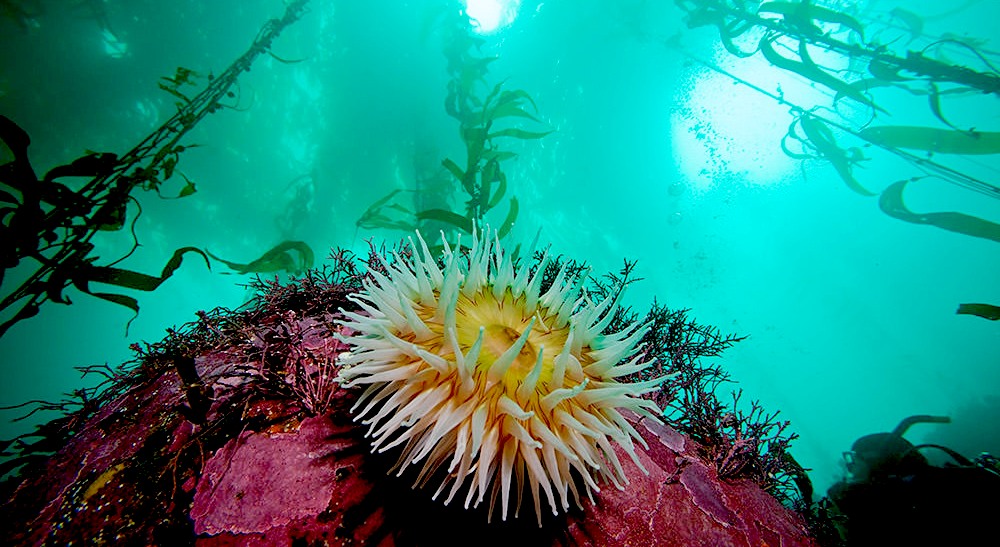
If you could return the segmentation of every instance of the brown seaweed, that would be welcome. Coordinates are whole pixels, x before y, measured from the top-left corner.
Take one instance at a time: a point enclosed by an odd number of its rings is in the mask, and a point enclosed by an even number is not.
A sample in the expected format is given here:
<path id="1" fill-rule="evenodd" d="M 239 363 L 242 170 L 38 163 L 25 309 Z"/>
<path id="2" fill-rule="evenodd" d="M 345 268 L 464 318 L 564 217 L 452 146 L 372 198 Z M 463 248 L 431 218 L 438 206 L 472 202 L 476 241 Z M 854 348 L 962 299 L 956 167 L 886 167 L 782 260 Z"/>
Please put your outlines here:
<path id="1" fill-rule="evenodd" d="M 861 158 L 858 149 L 851 149 L 849 153 L 839 146 L 831 130 L 823 119 L 810 113 L 803 112 L 790 126 L 785 140 L 790 138 L 799 142 L 814 154 L 801 154 L 792 152 L 783 140 L 782 148 L 785 153 L 794 159 L 801 159 L 820 158 L 829 162 L 847 186 L 853 191 L 864 196 L 872 196 L 877 195 L 859 183 L 853 173 L 853 168 Z M 798 133 L 797 127 L 802 129 L 802 134 Z"/>
<path id="2" fill-rule="evenodd" d="M 947 154 L 984 155 L 1000 153 L 1000 132 L 964 131 L 915 126 L 882 125 L 869 127 L 861 130 L 859 136 L 876 145 L 895 148 L 922 150 L 932 153 Z"/>
<path id="3" fill-rule="evenodd" d="M 990 320 L 995 321 L 1000 320 L 1000 306 L 980 303 L 961 303 L 957 309 L 956 314 L 965 315 L 973 315 Z"/>
<path id="4" fill-rule="evenodd" d="M 772 13 L 782 15 L 783 20 L 790 24 L 793 28 L 815 34 L 821 34 L 822 30 L 816 25 L 817 22 L 834 24 L 846 27 L 858 34 L 861 40 L 864 40 L 864 29 L 860 22 L 855 18 L 835 10 L 812 4 L 808 1 L 798 2 L 789 2 L 774 1 L 761 4 L 756 13 Z"/>
<path id="5" fill-rule="evenodd" d="M 240 263 L 224 260 L 206 250 L 206 254 L 215 260 L 221 262 L 239 274 L 263 274 L 283 272 L 299 275 L 312 268 L 314 264 L 314 254 L 311 248 L 303 241 L 284 241 L 265 252 L 258 258 L 248 263 Z"/>
<path id="6" fill-rule="evenodd" d="M 903 191 L 911 179 L 894 182 L 881 193 L 879 200 L 879 207 L 886 214 L 897 219 L 916 224 L 924 224 L 953 232 L 994 241 L 1000 242 L 1000 225 L 977 217 L 956 212 L 915 213 L 907 208 L 903 200 Z"/>
<path id="7" fill-rule="evenodd" d="M 29 273 L 17 287 L 3 294 L 0 308 L 9 318 L 0 325 L 0 337 L 19 321 L 35 316 L 45 302 L 72 303 L 64 291 L 72 286 L 84 293 L 127 307 L 137 314 L 139 306 L 135 298 L 118 293 L 96 292 L 90 288 L 90 283 L 101 283 L 125 289 L 148 291 L 157 289 L 181 264 L 183 255 L 193 252 L 208 260 L 203 252 L 193 247 L 178 248 L 157 277 L 117 266 L 140 245 L 133 228 L 142 208 L 133 193 L 138 190 L 154 191 L 162 197 L 161 188 L 175 173 L 180 154 L 192 145 L 181 145 L 180 140 L 205 116 L 224 107 L 220 101 L 232 95 L 231 89 L 259 55 L 269 50 L 272 42 L 284 28 L 299 19 L 308 0 L 295 0 L 287 5 L 283 17 L 268 21 L 248 50 L 219 75 L 208 80 L 201 92 L 191 97 L 179 91 L 180 86 L 190 84 L 197 74 L 181 66 L 172 77 L 164 77 L 160 83 L 164 90 L 180 99 L 177 113 L 125 155 L 91 152 L 69 163 L 52 169 L 41 178 L 36 175 L 28 157 L 29 134 L 7 117 L 0 116 L 0 138 L 10 151 L 12 160 L 0 166 L 0 257 L 3 263 L 0 278 L 10 269 L 21 266 Z M 128 226 L 134 246 L 126 255 L 106 264 L 99 264 L 91 239 L 100 232 L 124 230 Z M 187 197 L 195 192 L 195 184 L 181 173 L 186 183 L 175 197 Z M 89 179 L 74 190 L 60 180 L 68 177 Z M 131 205 L 138 212 L 128 221 Z"/>
<path id="8" fill-rule="evenodd" d="M 385 228 L 411 231 L 432 221 L 467 234 L 478 224 L 482 224 L 487 213 L 500 205 L 506 197 L 509 187 L 503 163 L 518 156 L 515 152 L 504 149 L 503 144 L 507 139 L 534 140 L 543 138 L 553 131 L 534 131 L 515 126 L 496 127 L 496 123 L 519 120 L 540 123 L 535 102 L 527 91 L 520 89 L 505 89 L 503 80 L 489 88 L 485 83 L 489 65 L 497 58 L 477 56 L 481 39 L 470 34 L 468 22 L 459 18 L 453 21 L 451 40 L 446 44 L 445 53 L 452 78 L 449 82 L 445 107 L 446 113 L 460 122 L 459 132 L 466 150 L 464 165 L 450 158 L 443 158 L 441 165 L 466 194 L 464 213 L 440 206 L 412 208 L 397 201 L 402 189 L 393 190 L 370 205 L 355 224 L 360 228 Z M 508 199 L 508 213 L 496 231 L 501 238 L 510 232 L 519 211 L 518 200 L 513 196 Z"/>

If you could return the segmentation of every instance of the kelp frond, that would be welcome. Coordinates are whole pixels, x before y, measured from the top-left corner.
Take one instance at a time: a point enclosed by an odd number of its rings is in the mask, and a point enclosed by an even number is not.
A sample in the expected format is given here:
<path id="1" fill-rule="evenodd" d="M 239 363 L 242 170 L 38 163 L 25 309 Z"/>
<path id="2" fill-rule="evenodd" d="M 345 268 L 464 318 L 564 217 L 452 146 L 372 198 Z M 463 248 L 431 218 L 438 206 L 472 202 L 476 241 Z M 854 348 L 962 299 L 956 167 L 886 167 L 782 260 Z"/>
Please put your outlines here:
<path id="1" fill-rule="evenodd" d="M 161 186 L 175 174 L 180 154 L 194 145 L 181 145 L 180 140 L 205 116 L 225 106 L 220 101 L 230 96 L 240 74 L 248 70 L 258 56 L 268 51 L 274 39 L 303 14 L 307 0 L 294 0 L 287 5 L 283 17 L 266 22 L 249 49 L 222 73 L 208 80 L 202 91 L 190 97 L 180 89 L 193 86 L 199 75 L 192 70 L 180 66 L 173 76 L 161 78 L 160 87 L 180 100 L 177 113 L 124 156 L 111 153 L 89 153 L 67 164 L 52 169 L 41 178 L 37 176 L 28 156 L 29 134 L 10 119 L 0 115 L 0 138 L 10 151 L 12 160 L 0 166 L 0 253 L 3 260 L 0 282 L 7 270 L 32 262 L 34 270 L 18 287 L 4 294 L 0 304 L 5 320 L 0 326 L 0 337 L 16 323 L 36 315 L 45 302 L 71 303 L 64 290 L 72 286 L 85 293 L 128 308 L 138 314 L 138 300 L 125 294 L 95 291 L 90 284 L 98 283 L 120 288 L 146 291 L 155 290 L 179 268 L 185 253 L 199 254 L 208 262 L 206 254 L 193 247 L 178 248 L 157 277 L 116 266 L 138 246 L 134 231 L 132 251 L 108 264 L 99 264 L 91 239 L 102 231 L 132 230 L 141 208 L 128 223 L 129 204 L 139 205 L 132 193 L 137 190 L 154 191 L 162 197 Z M 175 197 L 187 197 L 195 193 L 195 183 L 182 174 L 185 184 Z M 84 177 L 90 180 L 74 191 L 60 180 L 67 177 Z"/>
<path id="2" fill-rule="evenodd" d="M 503 81 L 487 87 L 488 67 L 497 57 L 481 57 L 478 53 L 482 38 L 471 35 L 469 23 L 460 16 L 452 21 L 450 37 L 445 49 L 450 77 L 445 104 L 446 113 L 459 122 L 459 132 L 466 150 L 464 165 L 450 158 L 443 158 L 441 166 L 466 196 L 453 201 L 464 201 L 465 211 L 458 211 L 440 206 L 412 207 L 399 199 L 406 190 L 394 189 L 368 207 L 355 224 L 360 228 L 381 228 L 411 231 L 431 223 L 470 235 L 474 225 L 484 223 L 486 214 L 507 201 L 507 214 L 498 226 L 498 237 L 504 237 L 509 233 L 519 213 L 519 202 L 515 196 L 508 197 L 508 178 L 503 168 L 504 162 L 516 158 L 517 154 L 503 145 L 510 140 L 537 140 L 549 135 L 551 130 L 531 130 L 516 126 L 496 126 L 516 122 L 540 123 L 536 103 L 527 91 L 520 89 L 507 89 Z"/>

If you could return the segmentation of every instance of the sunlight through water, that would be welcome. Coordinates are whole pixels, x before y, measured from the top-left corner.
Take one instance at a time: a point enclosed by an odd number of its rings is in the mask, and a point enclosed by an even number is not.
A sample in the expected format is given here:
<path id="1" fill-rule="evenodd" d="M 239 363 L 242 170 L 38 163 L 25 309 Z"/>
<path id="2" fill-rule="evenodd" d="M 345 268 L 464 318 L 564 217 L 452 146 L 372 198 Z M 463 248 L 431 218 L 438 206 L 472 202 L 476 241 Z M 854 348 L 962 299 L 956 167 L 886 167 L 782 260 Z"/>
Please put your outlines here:
<path id="1" fill-rule="evenodd" d="M 520 6 L 520 0 L 466 0 L 466 13 L 477 25 L 476 31 L 482 34 L 488 34 L 500 30 L 512 24 L 516 17 Z"/>
<path id="2" fill-rule="evenodd" d="M 674 107 L 671 118 L 673 153 L 692 187 L 701 191 L 727 181 L 759 186 L 776 184 L 799 169 L 799 164 L 783 153 L 776 145 L 788 131 L 788 108 L 748 87 L 737 85 L 730 77 L 705 67 L 692 74 L 683 100 Z M 765 82 L 770 92 L 799 99 L 806 94 L 811 101 L 823 100 L 821 93 L 756 59 L 742 59 L 737 63 L 727 58 L 721 48 L 716 54 L 715 65 L 738 77 L 758 83 Z"/>

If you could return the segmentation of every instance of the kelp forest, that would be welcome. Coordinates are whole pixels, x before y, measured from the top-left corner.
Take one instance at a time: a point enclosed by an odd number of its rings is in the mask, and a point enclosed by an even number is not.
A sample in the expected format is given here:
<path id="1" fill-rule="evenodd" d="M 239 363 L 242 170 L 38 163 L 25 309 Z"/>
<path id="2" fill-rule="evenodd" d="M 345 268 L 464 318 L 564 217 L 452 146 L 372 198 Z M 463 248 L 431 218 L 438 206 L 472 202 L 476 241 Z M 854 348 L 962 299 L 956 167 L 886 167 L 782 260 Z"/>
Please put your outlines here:
<path id="1" fill-rule="evenodd" d="M 497 60 L 497 56 L 487 56 L 479 53 L 485 40 L 469 34 L 467 17 L 452 13 L 442 15 L 447 25 L 444 48 L 449 76 L 445 106 L 446 113 L 459 123 L 458 132 L 466 150 L 464 165 L 445 157 L 440 163 L 447 173 L 434 169 L 418 174 L 413 188 L 395 189 L 371 205 L 357 221 L 358 228 L 390 228 L 411 232 L 418 229 L 434 233 L 444 229 L 469 236 L 476 224 L 485 225 L 487 212 L 504 203 L 508 187 L 507 176 L 502 167 L 504 162 L 514 159 L 518 153 L 503 149 L 504 142 L 511 139 L 531 140 L 545 137 L 550 131 L 524 129 L 513 124 L 503 128 L 506 117 L 543 125 L 537 117 L 537 106 L 527 91 L 520 89 L 503 89 L 504 82 L 489 83 L 489 64 Z M 519 205 L 515 195 L 506 200 L 507 214 L 500 223 L 497 235 L 501 239 L 507 235 L 517 219 Z M 464 211 L 452 211 L 449 203 L 464 204 Z M 417 195 L 411 199 L 399 199 L 399 192 Z M 468 198 L 451 196 L 458 187 Z M 415 210 L 406 204 L 411 201 L 425 208 Z"/>
<path id="2" fill-rule="evenodd" d="M 1000 154 L 1000 132 L 977 126 L 965 111 L 1000 94 L 1000 77 L 991 61 L 995 54 L 972 37 L 924 34 L 922 17 L 902 7 L 872 15 L 857 7 L 826 6 L 810 2 L 677 1 L 688 28 L 714 27 L 726 52 L 737 59 L 761 57 L 774 68 L 795 74 L 827 94 L 830 104 L 802 104 L 738 76 L 686 49 L 680 32 L 663 41 L 665 46 L 680 51 L 685 57 L 787 107 L 790 117 L 787 135 L 776 146 L 794 160 L 827 162 L 850 191 L 874 199 L 884 214 L 907 223 L 922 224 L 968 236 L 1000 241 L 1000 224 L 960 211 L 915 211 L 907 206 L 903 193 L 936 184 L 950 184 L 986 198 L 1000 198 L 1000 187 L 978 172 L 950 158 Z M 93 254 L 92 236 L 99 231 L 131 230 L 135 245 L 134 218 L 142 212 L 134 191 L 154 192 L 162 199 L 181 199 L 196 193 L 196 184 L 177 166 L 185 149 L 199 144 L 181 140 L 206 114 L 235 107 L 237 78 L 263 53 L 287 63 L 269 51 L 272 40 L 301 15 L 305 1 L 289 5 L 284 16 L 267 24 L 247 51 L 217 76 L 182 67 L 156 84 L 176 99 L 177 113 L 128 153 L 92 152 L 37 176 L 29 158 L 29 134 L 5 115 L 1 135 L 12 159 L 3 166 L 5 271 L 34 261 L 37 270 L 4 296 L 2 333 L 15 323 L 36 315 L 43 302 L 71 303 L 64 291 L 70 288 L 139 311 L 136 297 L 91 288 L 92 283 L 152 292 L 179 267 L 186 252 L 200 256 L 209 268 L 209 257 L 241 274 L 300 273 L 313 266 L 313 251 L 302 241 L 284 241 L 247 264 L 228 262 L 196 247 L 178 248 L 157 276 L 118 267 L 128 256 L 103 261 Z M 468 31 L 468 19 L 454 11 L 438 10 L 431 24 L 440 25 L 449 78 L 444 109 L 457 123 L 466 158 L 444 158 L 416 173 L 412 183 L 374 200 L 356 219 L 357 229 L 444 230 L 467 234 L 497 206 L 506 212 L 493 220 L 503 238 L 517 220 L 519 201 L 510 194 L 504 164 L 518 155 L 504 146 L 507 141 L 542 139 L 553 130 L 539 120 L 535 102 L 525 89 L 506 89 L 504 80 L 490 77 L 489 67 L 499 56 L 481 53 L 486 39 Z M 865 165 L 880 156 L 892 157 L 911 172 L 897 181 L 867 180 Z M 958 312 L 996 320 L 1000 310 L 995 304 L 959 303 Z M 894 109 L 912 117 L 922 104 L 926 114 L 921 125 L 901 125 L 890 120 Z M 12 1 L 7 16 L 24 24 L 32 11 Z M 91 178 L 76 191 L 60 180 L 73 177 Z M 166 184 L 180 187 L 167 196 L 160 189 Z"/>
<path id="3" fill-rule="evenodd" d="M 618 419 L 629 451 L 651 434 L 718 484 L 751 484 L 801 521 L 803 537 L 823 545 L 845 545 L 849 518 L 832 500 L 856 472 L 866 439 L 888 434 L 911 452 L 942 446 L 947 467 L 999 469 L 1000 411 L 997 336 L 1000 324 L 1000 84 L 1000 5 L 991 1 L 810 0 L 421 0 L 381 4 L 332 0 L 282 0 L 225 6 L 204 2 L 0 0 L 0 374 L 0 486 L 15 493 L 18 473 L 39 468 L 86 437 L 87 423 L 137 389 L 148 389 L 150 403 L 184 399 L 143 427 L 173 448 L 143 451 L 150 468 L 138 471 L 126 460 L 97 469 L 64 491 L 66 516 L 115 481 L 157 489 L 160 495 L 136 498 L 150 512 L 170 512 L 168 538 L 215 537 L 207 500 L 190 516 L 209 458 L 232 439 L 285 434 L 343 406 L 338 359 L 355 359 L 364 317 L 385 315 L 367 336 L 389 340 L 374 354 L 400 352 L 415 361 L 461 355 L 455 309 L 479 302 L 466 293 L 435 315 L 427 302 L 459 291 L 458 271 L 477 282 L 475 265 L 512 286 L 483 300 L 499 309 L 537 290 L 546 303 L 565 297 L 557 319 L 593 307 L 595 361 L 620 337 L 637 343 L 619 379 L 643 385 L 668 429 L 697 445 Z M 471 354 L 501 343 L 493 363 L 529 356 L 536 366 L 521 385 L 563 380 L 563 372 L 540 372 L 544 363 L 570 359 L 533 346 L 532 328 L 551 333 L 560 320 L 525 314 L 526 329 L 482 325 Z M 704 502 L 712 490 L 669 461 L 657 489 L 680 484 L 712 522 L 735 534 L 737 509 Z M 511 447 L 497 454 L 505 479 L 570 474 L 555 458 L 517 463 Z M 383 510 L 366 501 L 337 528 L 359 542 L 386 538 L 351 533 Z M 443 331 L 454 339 L 429 353 L 416 344 Z M 421 293 L 419 307 L 389 293 L 402 284 Z M 543 400 L 576 397 L 597 376 Z M 502 413 L 527 421 L 535 415 L 501 401 Z M 593 439 L 604 425 L 572 420 Z M 514 540 L 522 530 L 513 524 L 496 537 Z M 572 483 L 553 489 L 566 507 Z M 575 325 L 564 338 L 566 349 L 585 328 Z M 446 326 L 411 328 L 431 316 Z M 443 448 L 419 453 L 444 462 Z M 381 327 L 408 323 L 398 337 Z M 433 541 L 412 531 L 393 537 Z M 375 495 L 395 496 L 370 480 Z"/>
<path id="4" fill-rule="evenodd" d="M 689 28 L 714 27 L 727 54 L 737 58 L 761 57 L 774 68 L 797 75 L 823 91 L 830 101 L 823 104 L 801 104 L 730 73 L 684 48 L 680 33 L 666 43 L 692 60 L 788 108 L 790 119 L 788 131 L 779 146 L 793 160 L 828 162 L 848 189 L 861 196 L 875 198 L 882 213 L 904 222 L 926 225 L 968 236 L 1000 242 L 1000 224 L 965 212 L 940 210 L 914 211 L 905 204 L 904 192 L 938 184 L 951 184 L 984 199 L 1000 199 L 998 181 L 952 160 L 956 157 L 1000 154 L 1000 133 L 980 126 L 968 113 L 993 108 L 1000 91 L 1000 76 L 995 65 L 997 53 L 984 47 L 983 41 L 952 34 L 933 35 L 925 33 L 920 15 L 899 6 L 886 13 L 871 14 L 856 6 L 826 6 L 813 2 L 751 2 L 679 1 Z M 906 176 L 898 180 L 872 180 L 865 172 L 866 163 L 884 157 L 897 161 Z M 1000 320 L 1000 306 L 984 303 L 959 303 L 956 312 Z M 901 125 L 893 121 L 894 113 L 922 120 L 919 125 Z"/>
<path id="5" fill-rule="evenodd" d="M 126 294 L 110 293 L 91 287 L 91 282 L 140 291 L 154 291 L 181 266 L 185 253 L 195 253 L 210 267 L 208 253 L 195 247 L 178 248 L 157 276 L 118 267 L 132 252 L 101 264 L 90 240 L 100 231 L 130 230 L 135 249 L 139 244 L 134 221 L 143 209 L 132 192 L 152 192 L 162 199 L 181 199 L 196 193 L 196 184 L 177 168 L 182 153 L 194 143 L 180 144 L 185 135 L 205 116 L 233 105 L 226 102 L 235 97 L 234 87 L 241 72 L 248 71 L 258 56 L 267 52 L 276 35 L 300 17 L 305 1 L 289 5 L 283 17 L 268 22 L 249 49 L 221 74 L 207 79 L 191 69 L 179 67 L 174 75 L 161 78 L 158 87 L 176 98 L 177 113 L 130 151 L 120 157 L 114 152 L 93 152 L 47 171 L 39 180 L 29 156 L 30 137 L 26 131 L 6 116 L 0 117 L 0 134 L 13 159 L 0 167 L 3 186 L 3 242 L 4 272 L 31 262 L 34 272 L 11 292 L 5 292 L 0 309 L 8 316 L 0 326 L 0 337 L 16 322 L 35 316 L 43 303 L 72 304 L 65 292 L 70 286 L 84 293 L 140 312 L 137 298 Z M 268 273 L 276 267 L 298 274 L 313 266 L 312 251 L 303 242 L 285 242 L 265 253 L 261 258 L 244 266 L 212 257 L 241 273 Z M 79 189 L 73 189 L 59 179 L 89 178 Z M 163 195 L 163 185 L 182 183 L 174 195 Z M 189 97 L 192 88 L 200 91 Z"/>

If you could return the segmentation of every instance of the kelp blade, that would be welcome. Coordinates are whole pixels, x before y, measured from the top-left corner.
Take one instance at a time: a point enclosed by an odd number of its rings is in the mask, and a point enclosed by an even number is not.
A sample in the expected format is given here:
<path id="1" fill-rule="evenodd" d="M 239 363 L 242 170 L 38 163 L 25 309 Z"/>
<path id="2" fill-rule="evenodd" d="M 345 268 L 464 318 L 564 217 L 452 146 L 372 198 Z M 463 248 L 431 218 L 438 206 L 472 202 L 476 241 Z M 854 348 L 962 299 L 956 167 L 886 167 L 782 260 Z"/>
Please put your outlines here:
<path id="1" fill-rule="evenodd" d="M 956 212 L 921 213 L 914 213 L 905 206 L 902 193 L 908 181 L 901 181 L 894 183 L 884 190 L 879 199 L 880 209 L 887 215 L 910 223 L 931 225 L 945 230 L 990 240 L 1000 242 L 1000 225 L 980 218 Z"/>
<path id="2" fill-rule="evenodd" d="M 822 119 L 810 114 L 803 114 L 798 120 L 808 140 L 816 149 L 823 158 L 830 162 L 846 185 L 854 192 L 864 196 L 873 196 L 877 194 L 865 188 L 853 175 L 853 162 L 844 150 L 838 146 L 832 132 Z"/>
<path id="3" fill-rule="evenodd" d="M 866 105 L 877 111 L 886 112 L 853 86 L 827 72 L 811 60 L 804 42 L 800 45 L 799 54 L 801 60 L 797 61 L 779 54 L 772 46 L 773 37 L 765 37 L 760 40 L 758 47 L 765 59 L 774 66 L 781 69 L 796 73 L 804 77 L 828 88 L 840 95 L 847 97 Z"/>
<path id="4" fill-rule="evenodd" d="M 993 321 L 1000 320 L 1000 306 L 980 303 L 964 303 L 959 305 L 956 314 L 965 315 L 973 315 Z"/>
<path id="5" fill-rule="evenodd" d="M 463 182 L 465 179 L 465 171 L 460 168 L 453 160 L 446 158 L 442 161 L 442 166 L 446 168 L 453 176 L 458 182 Z"/>
<path id="6" fill-rule="evenodd" d="M 131 296 L 113 293 L 91 291 L 89 284 L 93 282 L 102 283 L 125 288 L 150 292 L 155 290 L 170 277 L 182 264 L 184 254 L 193 253 L 200 255 L 205 261 L 207 267 L 211 269 L 209 259 L 203 251 L 194 247 L 184 247 L 176 250 L 169 261 L 164 266 L 159 277 L 114 267 L 102 266 L 94 266 L 81 270 L 73 280 L 73 285 L 82 292 L 90 295 L 128 308 L 133 311 L 133 316 L 126 325 L 126 334 L 132 322 L 138 317 L 140 308 L 137 299 Z"/>
<path id="7" fill-rule="evenodd" d="M 509 233 L 515 223 L 519 210 L 519 205 L 516 197 L 511 197 L 510 201 L 510 205 L 507 216 L 501 226 L 498 230 L 497 235 L 498 239 L 501 239 Z"/>
<path id="8" fill-rule="evenodd" d="M 40 311 L 39 306 L 29 303 L 23 307 L 10 319 L 1 324 L 0 325 L 0 336 L 3 336 L 13 325 L 22 320 L 36 316 Z"/>
<path id="9" fill-rule="evenodd" d="M 984 155 L 1000 153 L 1000 132 L 961 131 L 915 126 L 897 126 L 888 125 L 864 128 L 859 134 L 862 138 L 876 145 L 895 148 L 923 150 L 934 153 L 949 154 Z"/>
<path id="10" fill-rule="evenodd" d="M 852 30 L 864 40 L 864 28 L 858 20 L 846 14 L 831 9 L 809 4 L 805 2 L 792 2 L 774 1 L 762 4 L 758 9 L 758 13 L 773 13 L 782 15 L 787 20 L 801 27 L 806 27 L 816 21 L 841 25 Z"/>
<path id="11" fill-rule="evenodd" d="M 553 132 L 551 131 L 536 132 L 523 130 L 515 128 L 505 128 L 507 129 L 502 129 L 489 134 L 487 138 L 491 139 L 501 137 L 511 137 L 521 139 L 540 139 Z"/>
<path id="12" fill-rule="evenodd" d="M 434 220 L 453 225 L 466 233 L 471 233 L 473 225 L 472 220 L 459 214 L 443 209 L 429 209 L 416 213 L 417 220 Z"/>
<path id="13" fill-rule="evenodd" d="M 85 270 L 82 277 L 75 280 L 84 284 L 76 284 L 84 293 L 93 294 L 87 288 L 87 282 L 98 282 L 141 291 L 153 291 L 173 275 L 183 262 L 183 254 L 194 253 L 200 255 L 205 261 L 207 267 L 211 269 L 209 259 L 203 251 L 194 247 L 184 247 L 176 250 L 161 272 L 160 276 L 154 276 L 133 271 L 114 267 L 99 266 L 91 267 Z"/>
<path id="14" fill-rule="evenodd" d="M 254 274 L 273 273 L 284 271 L 294 274 L 299 274 L 313 267 L 314 261 L 314 254 L 311 248 L 304 241 L 285 240 L 267 251 L 259 258 L 249 263 L 238 263 L 224 260 L 210 253 L 207 254 L 240 274 Z M 288 251 L 295 251 L 298 256 L 297 260 Z"/>

